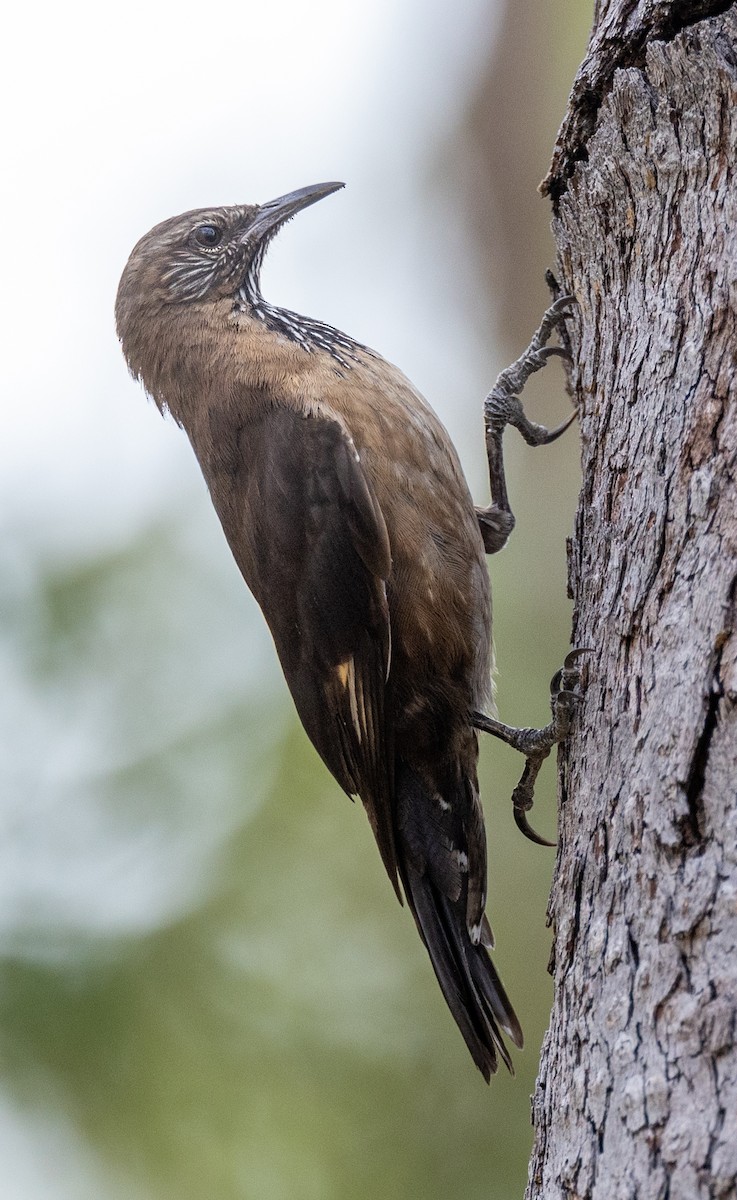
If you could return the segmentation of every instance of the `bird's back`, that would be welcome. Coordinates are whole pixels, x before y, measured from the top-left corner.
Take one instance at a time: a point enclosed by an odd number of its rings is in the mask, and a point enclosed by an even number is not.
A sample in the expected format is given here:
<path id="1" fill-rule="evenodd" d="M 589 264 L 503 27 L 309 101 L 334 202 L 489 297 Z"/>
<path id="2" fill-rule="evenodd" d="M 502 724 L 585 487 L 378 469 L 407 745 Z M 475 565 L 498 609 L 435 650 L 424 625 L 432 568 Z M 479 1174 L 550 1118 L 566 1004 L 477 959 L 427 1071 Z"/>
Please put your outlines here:
<path id="1" fill-rule="evenodd" d="M 324 391 L 326 405 L 339 416 L 350 433 L 385 520 L 391 548 L 392 565 L 387 587 L 392 631 L 392 673 L 397 694 L 395 710 L 397 721 L 409 720 L 413 700 L 418 705 L 423 690 L 440 700 L 444 694 L 463 723 L 469 710 L 483 708 L 489 696 L 491 647 L 490 589 L 484 549 L 473 502 L 452 441 L 435 413 L 400 371 L 379 356 L 365 354 L 346 378 L 334 375 Z"/>

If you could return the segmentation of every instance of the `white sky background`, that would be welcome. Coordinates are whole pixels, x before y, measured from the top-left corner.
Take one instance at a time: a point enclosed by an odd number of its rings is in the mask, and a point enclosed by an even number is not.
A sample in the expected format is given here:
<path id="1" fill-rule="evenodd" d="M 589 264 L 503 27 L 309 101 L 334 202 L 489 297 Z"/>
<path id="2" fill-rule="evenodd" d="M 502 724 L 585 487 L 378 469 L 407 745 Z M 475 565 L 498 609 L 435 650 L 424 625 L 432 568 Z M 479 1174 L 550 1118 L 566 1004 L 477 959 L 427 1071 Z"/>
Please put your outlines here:
<path id="1" fill-rule="evenodd" d="M 263 287 L 271 299 L 344 328 L 400 365 L 435 405 L 461 447 L 480 446 L 481 400 L 488 384 L 463 323 L 475 287 L 459 214 L 454 211 L 453 179 L 437 180 L 436 146 L 451 134 L 493 38 L 493 0 L 427 5 L 423 0 L 262 4 L 241 0 L 237 4 L 125 3 L 115 7 L 74 4 L 12 7 L 5 23 L 3 171 L 4 246 L 2 304 L 3 359 L 0 516 L 55 556 L 90 550 L 175 502 L 180 488 L 190 488 L 196 475 L 185 438 L 163 423 L 128 376 L 116 341 L 112 313 L 117 280 L 134 241 L 155 222 L 190 207 L 264 200 L 309 183 L 343 178 L 348 188 L 300 216 L 277 240 L 267 261 Z"/>
<path id="2" fill-rule="evenodd" d="M 298 217 L 277 239 L 266 262 L 264 289 L 271 300 L 338 325 L 400 365 L 435 405 L 459 446 L 476 491 L 483 495 L 482 398 L 491 382 L 492 345 L 478 346 L 466 319 L 479 294 L 452 179 L 438 179 L 438 148 L 450 137 L 492 45 L 495 0 L 374 0 L 365 5 L 329 0 L 195 4 L 169 2 L 53 5 L 12 5 L 4 17 L 4 64 L 0 84 L 2 135 L 2 383 L 0 389 L 0 543 L 12 544 L 19 571 L 38 555 L 63 564 L 101 551 L 178 508 L 207 502 L 186 438 L 159 415 L 127 373 L 114 331 L 113 307 L 118 278 L 133 243 L 158 220 L 194 206 L 262 201 L 310 183 L 343 178 L 348 187 Z M 0 1099 L 0 1154 L 8 1200 L 70 1200 L 99 1193 L 95 1162 L 64 1125 L 53 1123 L 45 1134 Z M 41 870 L 37 892 L 58 906 L 69 862 L 55 860 L 53 824 L 42 854 L 36 840 L 59 800 L 42 785 L 36 814 L 29 794 L 4 797 L 8 822 L 17 803 L 31 809 L 26 860 L 13 868 L 26 881 Z M 53 721 L 14 692 L 1 707 L 23 726 L 33 755 L 54 763 Z M 54 1175 L 45 1170 L 39 1144 L 53 1149 Z M 1 685 L 13 691 L 12 662 Z"/>

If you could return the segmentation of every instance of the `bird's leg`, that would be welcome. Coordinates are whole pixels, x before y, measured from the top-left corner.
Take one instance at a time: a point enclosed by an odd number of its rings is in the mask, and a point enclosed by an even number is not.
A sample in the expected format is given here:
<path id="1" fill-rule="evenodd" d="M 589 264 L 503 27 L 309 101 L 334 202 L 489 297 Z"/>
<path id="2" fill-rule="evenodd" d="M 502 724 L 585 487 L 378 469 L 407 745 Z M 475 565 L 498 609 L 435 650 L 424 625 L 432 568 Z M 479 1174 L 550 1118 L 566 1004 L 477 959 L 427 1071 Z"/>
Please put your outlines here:
<path id="1" fill-rule="evenodd" d="M 563 347 L 546 345 L 555 327 L 565 320 L 576 301 L 572 296 L 562 296 L 548 309 L 529 346 L 518 360 L 500 374 L 484 405 L 485 432 L 492 504 L 487 508 L 475 508 L 487 554 L 493 554 L 504 546 L 515 524 L 507 493 L 503 457 L 502 440 L 505 427 L 511 425 L 518 429 L 527 443 L 532 446 L 549 444 L 558 438 L 571 424 L 576 416 L 575 412 L 563 423 L 552 430 L 533 423 L 526 417 L 519 397 L 530 375 L 543 368 L 550 357 L 557 356 L 568 359 L 569 355 Z"/>
<path id="2" fill-rule="evenodd" d="M 527 815 L 533 804 L 534 785 L 541 766 L 553 747 L 568 736 L 579 695 L 578 688 L 581 676 L 576 662 L 581 655 L 590 652 L 585 648 L 571 650 L 565 659 L 563 668 L 551 680 L 551 698 L 552 722 L 543 728 L 515 728 L 478 712 L 472 713 L 472 723 L 475 728 L 497 737 L 525 755 L 526 761 L 522 776 L 513 793 L 512 800 L 515 822 L 522 833 L 532 841 L 542 845 L 555 845 L 538 836 L 528 823 Z"/>

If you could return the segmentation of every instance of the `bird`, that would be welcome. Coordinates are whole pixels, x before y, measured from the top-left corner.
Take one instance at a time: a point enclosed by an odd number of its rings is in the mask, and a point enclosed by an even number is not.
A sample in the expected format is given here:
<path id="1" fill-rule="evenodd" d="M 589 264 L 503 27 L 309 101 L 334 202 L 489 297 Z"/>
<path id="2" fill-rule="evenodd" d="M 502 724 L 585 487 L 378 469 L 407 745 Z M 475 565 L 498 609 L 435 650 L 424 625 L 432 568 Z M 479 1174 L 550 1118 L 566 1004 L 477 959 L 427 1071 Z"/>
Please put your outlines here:
<path id="1" fill-rule="evenodd" d="M 187 433 L 236 564 L 266 618 L 289 690 L 306 733 L 331 774 L 349 797 L 360 797 L 396 896 L 407 902 L 453 1018 L 486 1082 L 501 1062 L 513 1070 L 506 1039 L 522 1049 L 523 1032 L 490 955 L 495 943 L 487 916 L 487 846 L 477 773 L 479 729 L 508 730 L 486 714 L 492 703 L 491 597 L 486 552 L 501 545 L 496 508 L 476 509 L 450 436 L 430 406 L 399 369 L 339 329 L 267 302 L 261 291 L 261 266 L 272 238 L 294 215 L 344 186 L 333 182 L 302 188 L 263 204 L 202 208 L 162 221 L 136 243 L 123 272 L 116 299 L 116 329 L 130 370 L 162 412 L 168 412 Z"/>

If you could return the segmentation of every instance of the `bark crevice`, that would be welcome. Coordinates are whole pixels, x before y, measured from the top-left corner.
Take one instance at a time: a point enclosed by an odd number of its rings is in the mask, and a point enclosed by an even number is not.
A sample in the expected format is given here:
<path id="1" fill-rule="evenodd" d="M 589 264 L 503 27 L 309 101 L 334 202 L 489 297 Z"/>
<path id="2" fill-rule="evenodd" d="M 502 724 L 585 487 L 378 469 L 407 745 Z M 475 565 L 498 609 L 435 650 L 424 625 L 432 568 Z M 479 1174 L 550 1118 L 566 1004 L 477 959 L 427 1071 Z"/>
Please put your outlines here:
<path id="1" fill-rule="evenodd" d="M 721 660 L 721 651 L 717 651 L 707 681 L 707 701 L 701 729 L 694 751 L 684 788 L 688 806 L 688 814 L 683 823 L 683 842 L 685 847 L 692 848 L 701 844 L 703 834 L 704 812 L 703 795 L 712 741 L 717 728 L 720 706 L 724 693 L 720 678 Z"/>

